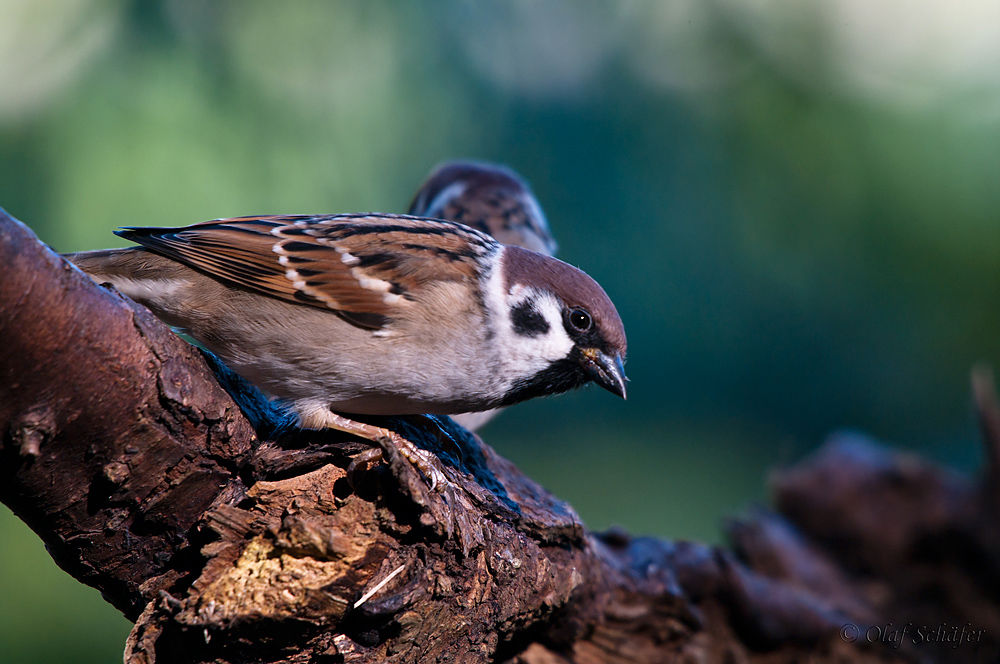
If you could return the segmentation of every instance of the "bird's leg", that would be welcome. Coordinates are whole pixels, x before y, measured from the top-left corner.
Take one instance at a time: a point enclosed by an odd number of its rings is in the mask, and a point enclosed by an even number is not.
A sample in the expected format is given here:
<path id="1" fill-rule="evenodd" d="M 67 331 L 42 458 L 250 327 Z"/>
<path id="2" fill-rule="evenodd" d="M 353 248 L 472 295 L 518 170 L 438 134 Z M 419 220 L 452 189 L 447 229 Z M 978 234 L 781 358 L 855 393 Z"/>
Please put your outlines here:
<path id="1" fill-rule="evenodd" d="M 436 458 L 432 453 L 418 447 L 412 442 L 395 432 L 388 429 L 356 421 L 335 413 L 324 407 L 314 407 L 305 412 L 300 411 L 300 423 L 304 428 L 319 429 L 328 428 L 352 434 L 375 443 L 379 449 L 363 453 L 353 460 L 348 469 L 348 478 L 352 477 L 362 463 L 366 464 L 383 456 L 390 446 L 396 450 L 429 481 L 431 492 L 448 482 L 436 462 Z"/>

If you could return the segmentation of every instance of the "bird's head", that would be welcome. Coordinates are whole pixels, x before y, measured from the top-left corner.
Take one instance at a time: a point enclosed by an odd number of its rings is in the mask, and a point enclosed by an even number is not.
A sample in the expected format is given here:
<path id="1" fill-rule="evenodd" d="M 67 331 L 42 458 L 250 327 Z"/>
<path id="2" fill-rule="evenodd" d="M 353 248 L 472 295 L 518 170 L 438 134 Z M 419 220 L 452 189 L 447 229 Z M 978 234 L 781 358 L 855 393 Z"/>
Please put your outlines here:
<path id="1" fill-rule="evenodd" d="M 627 346 L 623 324 L 613 303 L 596 281 L 578 269 L 559 260 L 517 247 L 508 246 L 503 249 L 500 275 L 491 280 L 493 296 L 507 316 L 499 342 L 506 347 L 505 355 L 517 374 L 503 405 L 511 404 L 533 397 L 561 393 L 592 381 L 622 398 L 626 396 L 626 378 L 623 367 Z"/>

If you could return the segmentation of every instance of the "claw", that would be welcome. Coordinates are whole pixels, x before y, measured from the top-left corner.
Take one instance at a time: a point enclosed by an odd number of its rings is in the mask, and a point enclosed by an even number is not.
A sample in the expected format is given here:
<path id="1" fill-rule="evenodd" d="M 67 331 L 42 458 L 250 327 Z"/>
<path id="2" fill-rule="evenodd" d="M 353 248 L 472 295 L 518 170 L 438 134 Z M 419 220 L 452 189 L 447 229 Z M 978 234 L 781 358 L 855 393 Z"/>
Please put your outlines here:
<path id="1" fill-rule="evenodd" d="M 376 443 L 379 447 L 362 453 L 353 459 L 347 470 L 349 483 L 354 486 L 353 479 L 362 465 L 380 458 L 384 459 L 388 447 L 392 447 L 420 472 L 429 483 L 431 492 L 437 491 L 447 483 L 447 479 L 437 465 L 437 458 L 431 453 L 419 448 L 412 442 L 395 432 L 384 428 L 352 420 L 322 407 L 313 407 L 307 412 L 300 415 L 303 426 L 316 429 L 328 428 L 346 432 Z"/>

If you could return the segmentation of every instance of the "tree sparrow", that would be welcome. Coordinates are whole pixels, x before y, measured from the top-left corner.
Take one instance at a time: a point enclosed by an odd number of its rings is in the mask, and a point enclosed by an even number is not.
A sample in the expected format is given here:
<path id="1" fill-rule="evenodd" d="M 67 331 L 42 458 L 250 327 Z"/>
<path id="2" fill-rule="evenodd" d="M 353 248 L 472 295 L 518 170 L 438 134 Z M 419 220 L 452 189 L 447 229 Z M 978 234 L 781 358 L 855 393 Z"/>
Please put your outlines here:
<path id="1" fill-rule="evenodd" d="M 72 254 L 66 257 L 100 283 L 108 283 L 198 341 L 246 379 L 290 406 L 304 428 L 335 428 L 378 442 L 389 441 L 427 475 L 427 453 L 393 432 L 346 418 L 333 412 L 387 415 L 465 413 L 510 405 L 532 397 L 561 393 L 591 381 L 624 398 L 626 391 L 623 364 L 627 341 L 617 310 L 599 285 L 582 271 L 553 258 L 520 247 L 502 245 L 487 234 L 456 222 L 386 214 L 350 214 L 321 216 L 272 216 L 225 219 L 179 228 L 126 228 L 116 233 L 144 247 Z"/>
<path id="2" fill-rule="evenodd" d="M 555 253 L 557 246 L 541 208 L 526 182 L 517 174 L 505 166 L 484 162 L 463 160 L 447 162 L 438 166 L 430 173 L 410 204 L 408 214 L 459 222 L 491 235 L 503 244 L 519 246 L 551 256 Z M 453 419 L 469 431 L 476 431 L 500 413 L 502 409 L 489 410 L 451 415 Z"/>
<path id="3" fill-rule="evenodd" d="M 526 182 L 510 169 L 500 165 L 474 161 L 453 161 L 437 166 L 426 179 L 411 203 L 408 214 L 455 221 L 489 234 L 503 244 L 520 246 L 550 256 L 555 254 L 557 246 L 541 208 Z"/>

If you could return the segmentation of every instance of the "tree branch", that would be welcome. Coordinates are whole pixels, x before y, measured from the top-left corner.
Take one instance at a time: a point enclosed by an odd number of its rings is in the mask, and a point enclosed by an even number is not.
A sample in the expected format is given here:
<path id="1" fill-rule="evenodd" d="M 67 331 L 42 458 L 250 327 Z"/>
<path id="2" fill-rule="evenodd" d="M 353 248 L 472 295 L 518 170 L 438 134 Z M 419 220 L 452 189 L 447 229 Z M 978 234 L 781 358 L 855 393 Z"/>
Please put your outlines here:
<path id="1" fill-rule="evenodd" d="M 365 445 L 337 433 L 294 430 L 254 389 L 184 342 L 141 307 L 96 284 L 37 241 L 27 228 L 0 211 L 0 339 L 0 497 L 44 540 L 60 567 L 94 587 L 136 624 L 126 646 L 127 662 L 431 662 L 738 662 L 984 661 L 998 653 L 1000 568 L 993 480 L 976 483 L 856 439 L 833 441 L 805 464 L 775 477 L 776 503 L 782 515 L 759 511 L 729 525 L 731 549 L 587 531 L 570 507 L 549 494 L 477 438 L 444 418 L 372 418 L 434 453 L 447 482 L 433 489 L 410 463 L 394 454 L 350 483 L 345 469 Z M 985 630 L 975 643 L 867 642 L 866 631 L 908 621 Z M 980 386 L 976 396 L 992 433 L 996 397 Z"/>

